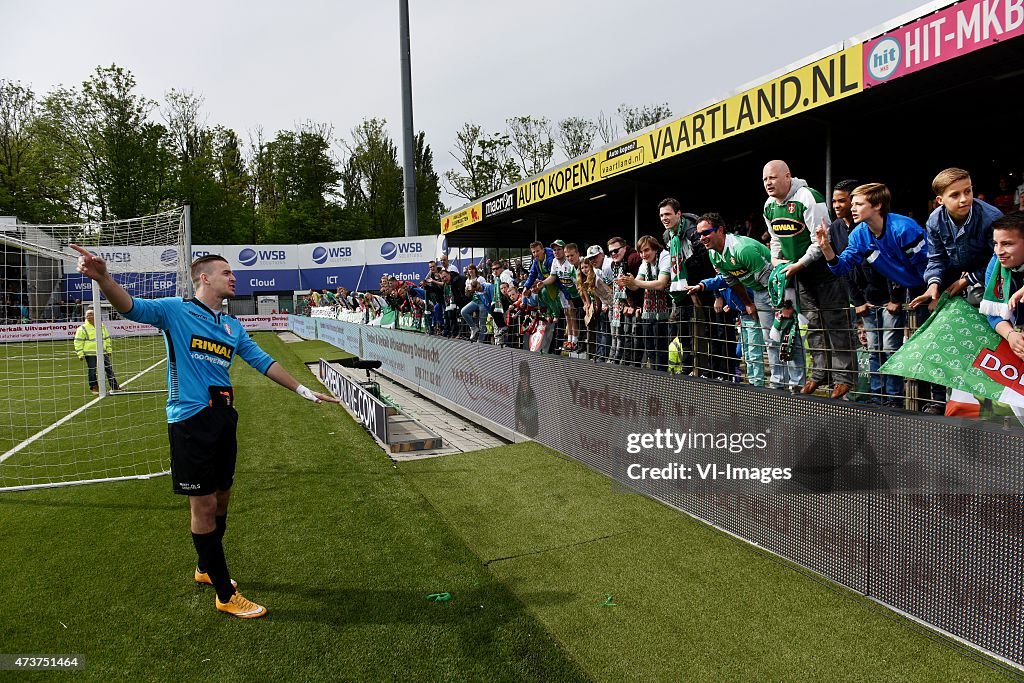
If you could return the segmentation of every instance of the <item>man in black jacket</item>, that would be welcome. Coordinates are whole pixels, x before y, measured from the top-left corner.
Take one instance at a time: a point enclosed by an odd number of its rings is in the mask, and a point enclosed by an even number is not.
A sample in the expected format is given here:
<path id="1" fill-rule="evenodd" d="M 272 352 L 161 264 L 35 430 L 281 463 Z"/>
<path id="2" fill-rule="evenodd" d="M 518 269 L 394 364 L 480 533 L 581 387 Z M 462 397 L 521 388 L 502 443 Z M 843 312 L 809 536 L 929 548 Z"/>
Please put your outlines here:
<path id="1" fill-rule="evenodd" d="M 442 270 L 441 275 L 444 285 L 445 307 L 445 336 L 457 337 L 459 333 L 459 312 L 469 301 L 465 293 L 466 280 L 465 276 L 451 270 Z"/>
<path id="2" fill-rule="evenodd" d="M 702 375 L 709 375 L 716 362 L 707 352 L 710 340 L 725 336 L 713 310 L 714 296 L 709 291 L 691 295 L 686 293 L 688 284 L 695 284 L 704 279 L 714 277 L 716 273 L 709 259 L 706 247 L 702 244 L 696 230 L 697 216 L 682 212 L 680 202 L 674 198 L 667 198 L 658 203 L 659 218 L 665 227 L 662 241 L 672 258 L 672 280 L 669 291 L 672 307 L 669 319 L 669 339 L 679 338 L 683 351 L 682 374 L 691 374 L 695 360 L 692 341 L 695 335 L 698 340 L 699 367 Z M 710 320 L 710 328 L 701 322 Z M 699 312 L 694 314 L 695 305 Z"/>

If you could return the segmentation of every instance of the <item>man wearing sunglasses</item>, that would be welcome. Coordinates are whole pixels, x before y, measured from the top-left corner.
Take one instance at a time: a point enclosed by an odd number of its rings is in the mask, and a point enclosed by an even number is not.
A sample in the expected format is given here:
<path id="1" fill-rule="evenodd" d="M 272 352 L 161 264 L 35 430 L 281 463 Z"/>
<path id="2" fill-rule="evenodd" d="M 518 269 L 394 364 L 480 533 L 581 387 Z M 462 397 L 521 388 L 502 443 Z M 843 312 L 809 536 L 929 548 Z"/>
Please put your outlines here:
<path id="1" fill-rule="evenodd" d="M 625 285 L 613 284 L 613 292 L 609 323 L 612 337 L 612 344 L 608 362 L 634 366 L 638 365 L 638 345 L 635 336 L 636 312 L 642 308 L 643 290 L 639 289 L 631 291 Z M 639 273 L 642 262 L 641 255 L 621 237 L 613 237 L 607 243 L 612 262 L 613 275 L 616 280 L 627 274 L 636 277 Z"/>
<path id="2" fill-rule="evenodd" d="M 726 234 L 722 217 L 716 213 L 707 213 L 700 217 L 697 228 L 701 241 L 708 250 L 711 263 L 743 304 L 745 308 L 740 314 L 747 316 L 747 322 L 757 320 L 762 330 L 763 339 L 770 340 L 770 334 L 775 318 L 768 292 L 768 283 L 772 272 L 771 253 L 765 245 L 751 238 L 734 234 Z M 785 363 L 780 359 L 780 343 L 769 341 L 768 348 L 770 371 L 770 387 L 784 390 L 788 371 L 789 381 L 802 381 L 804 357 L 802 352 L 794 355 L 793 359 Z M 691 293 L 708 291 L 712 277 L 688 288 Z"/>

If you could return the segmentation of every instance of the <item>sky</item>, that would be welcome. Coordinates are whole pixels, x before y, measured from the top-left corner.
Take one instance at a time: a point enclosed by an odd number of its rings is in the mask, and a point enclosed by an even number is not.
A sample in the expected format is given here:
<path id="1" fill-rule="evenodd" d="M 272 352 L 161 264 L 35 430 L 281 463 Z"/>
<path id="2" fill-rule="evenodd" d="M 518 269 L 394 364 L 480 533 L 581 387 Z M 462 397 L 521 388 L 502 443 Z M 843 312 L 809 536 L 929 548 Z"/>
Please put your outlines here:
<path id="1" fill-rule="evenodd" d="M 501 3 L 478 0 L 409 0 L 415 130 L 425 131 L 439 174 L 457 165 L 451 155 L 456 132 L 467 120 L 481 125 L 487 133 L 502 130 L 508 116 L 543 116 L 554 122 L 569 116 L 611 115 L 619 105 L 667 104 L 678 117 L 783 67 L 919 7 L 924 0 L 788 0 L 784 2 L 694 2 L 690 0 L 521 0 Z M 109 0 L 0 0 L 6 30 L 0 44 L 0 79 L 22 81 L 41 95 L 57 85 L 78 86 L 100 65 L 116 64 L 133 72 L 141 94 L 160 102 L 170 88 L 202 94 L 207 124 L 231 127 L 245 140 L 260 126 L 266 138 L 307 121 L 331 123 L 336 135 L 350 140 L 350 130 L 368 117 L 384 118 L 401 155 L 401 88 L 397 1 L 299 0 L 291 2 L 195 0 L 124 2 Z M 452 209 L 466 201 L 443 193 L 443 201 Z M 565 160 L 558 152 L 554 164 Z"/>

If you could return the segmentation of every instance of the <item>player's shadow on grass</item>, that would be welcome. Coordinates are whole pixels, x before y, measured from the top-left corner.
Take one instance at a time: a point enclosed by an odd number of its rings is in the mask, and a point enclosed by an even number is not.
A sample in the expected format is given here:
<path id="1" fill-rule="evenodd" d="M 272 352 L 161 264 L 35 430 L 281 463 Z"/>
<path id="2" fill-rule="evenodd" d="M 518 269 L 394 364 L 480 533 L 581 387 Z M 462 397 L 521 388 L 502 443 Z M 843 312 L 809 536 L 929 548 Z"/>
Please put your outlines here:
<path id="1" fill-rule="evenodd" d="M 318 622 L 337 626 L 367 624 L 447 624 L 472 622 L 479 623 L 504 623 L 523 614 L 522 601 L 530 605 L 545 606 L 565 604 L 579 597 L 574 594 L 562 591 L 535 591 L 516 597 L 508 590 L 498 587 L 488 590 L 476 590 L 453 593 L 450 601 L 434 602 L 427 599 L 428 591 L 343 588 L 318 588 L 293 584 L 262 582 L 246 584 L 247 591 L 254 595 L 266 594 L 268 604 L 275 602 L 271 596 L 275 592 L 293 596 L 293 603 L 306 603 L 306 608 L 295 604 L 290 607 L 272 607 L 271 613 L 275 621 Z"/>

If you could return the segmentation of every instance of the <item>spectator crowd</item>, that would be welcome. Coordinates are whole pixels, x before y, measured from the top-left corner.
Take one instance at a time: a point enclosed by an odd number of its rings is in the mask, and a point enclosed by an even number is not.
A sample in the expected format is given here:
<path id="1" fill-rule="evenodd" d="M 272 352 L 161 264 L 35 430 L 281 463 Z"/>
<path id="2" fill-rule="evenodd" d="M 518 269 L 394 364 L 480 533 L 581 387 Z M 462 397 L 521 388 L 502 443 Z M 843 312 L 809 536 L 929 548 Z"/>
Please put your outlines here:
<path id="1" fill-rule="evenodd" d="M 414 327 L 432 334 L 587 358 L 595 361 L 750 384 L 798 394 L 816 394 L 942 414 L 946 404 L 946 387 L 918 382 L 911 393 L 901 378 L 878 373 L 882 364 L 928 316 L 944 292 L 982 307 L 987 285 L 1002 272 L 992 231 L 1021 217 L 1021 195 L 1001 190 L 991 204 L 975 196 L 970 172 L 953 167 L 940 171 L 932 181 L 933 208 L 923 226 L 912 217 L 894 212 L 891 190 L 881 183 L 842 180 L 831 189 L 831 218 L 825 196 L 792 174 L 786 162 L 777 159 L 764 165 L 762 225 L 751 222 L 732 230 L 718 213 L 688 214 L 677 199 L 667 197 L 657 206 L 661 235 L 641 235 L 634 246 L 622 236 L 585 247 L 560 240 L 530 243 L 530 258 L 508 261 L 488 259 L 461 272 L 443 254 L 420 283 L 381 279 L 379 294 L 313 291 L 310 303 L 362 312 L 366 321 L 389 309 L 410 317 Z M 994 326 L 1024 358 L 1024 340 L 1012 315 L 1007 326 Z M 998 296 L 1021 287 L 1012 268 Z"/>

